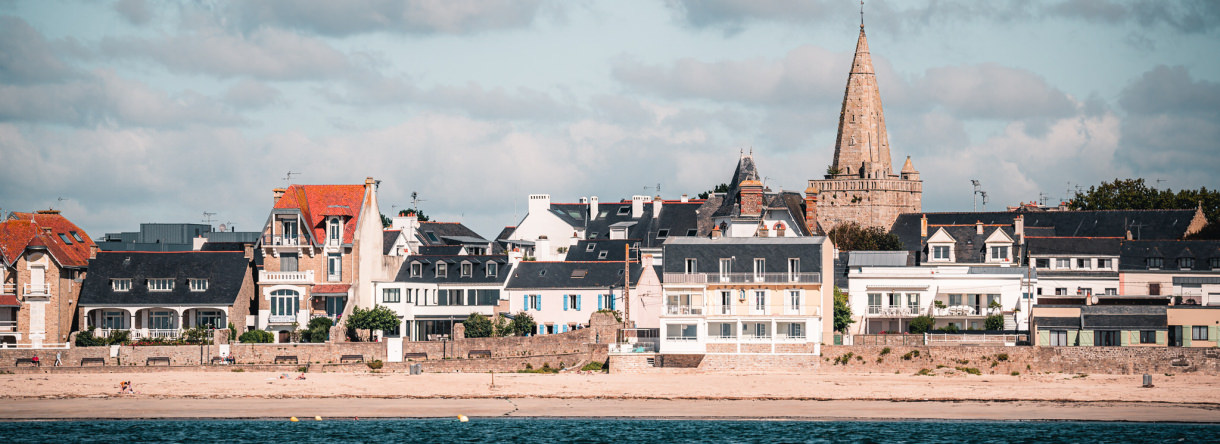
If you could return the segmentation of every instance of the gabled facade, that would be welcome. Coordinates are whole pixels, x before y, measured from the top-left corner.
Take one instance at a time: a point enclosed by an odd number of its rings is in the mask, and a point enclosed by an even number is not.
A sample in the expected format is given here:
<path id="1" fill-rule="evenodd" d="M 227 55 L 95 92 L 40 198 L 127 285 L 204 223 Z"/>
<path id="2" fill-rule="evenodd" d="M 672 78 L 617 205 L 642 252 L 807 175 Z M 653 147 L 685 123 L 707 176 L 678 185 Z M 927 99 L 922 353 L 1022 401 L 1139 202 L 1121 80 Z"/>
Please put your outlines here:
<path id="1" fill-rule="evenodd" d="M 1139 295 L 1158 295 L 1173 296 L 1175 305 L 1188 305 L 1220 306 L 1220 240 L 1150 240 L 1146 241 L 1122 241 L 1118 264 L 1120 294 Z"/>
<path id="2" fill-rule="evenodd" d="M 105 336 L 116 330 L 129 331 L 132 339 L 157 338 L 179 338 L 185 329 L 198 328 L 225 329 L 231 324 L 237 332 L 247 331 L 256 292 L 253 276 L 253 246 L 242 252 L 101 252 L 89 261 L 89 275 L 82 285 L 79 310 L 81 330 L 96 328 L 95 335 Z"/>
<path id="3" fill-rule="evenodd" d="M 259 328 L 276 332 L 279 342 L 286 342 L 294 328 L 305 326 L 312 317 L 324 316 L 339 319 L 356 306 L 371 308 L 374 304 L 372 280 L 388 278 L 389 271 L 385 265 L 384 236 L 376 194 L 377 181 L 370 177 L 361 185 L 293 185 L 286 189 L 274 189 L 274 204 L 264 228 L 260 246 L 264 255 L 264 266 L 258 277 L 257 318 L 255 324 Z"/>
<path id="4" fill-rule="evenodd" d="M 816 207 L 816 197 L 809 196 L 813 201 L 794 192 L 774 192 L 765 186 L 751 155 L 743 154 L 728 184 L 728 192 L 712 194 L 698 211 L 699 221 L 698 237 L 797 237 L 820 233 L 819 227 L 809 211 Z"/>
<path id="5" fill-rule="evenodd" d="M 661 296 L 661 284 L 650 255 L 644 255 L 643 262 L 633 261 L 628 264 L 602 261 L 584 262 L 561 262 L 523 261 L 516 265 L 506 285 L 510 314 L 525 313 L 530 315 L 538 326 L 537 334 L 554 334 L 587 327 L 591 314 L 601 310 L 618 311 L 624 322 L 637 328 L 653 328 L 657 327 Z M 624 297 L 624 285 L 628 287 Z"/>
<path id="6" fill-rule="evenodd" d="M 507 298 L 503 290 L 506 281 L 513 269 L 506 255 L 460 255 L 414 255 L 407 257 L 393 280 L 376 283 L 377 305 L 386 306 L 398 313 L 402 322 L 397 329 L 380 333 L 385 337 L 416 341 L 452 339 L 452 324 L 464 321 L 472 312 L 490 317 L 507 310 Z"/>
<path id="7" fill-rule="evenodd" d="M 819 354 L 823 337 L 831 337 L 833 326 L 833 286 L 830 272 L 833 268 L 833 246 L 825 236 L 792 238 L 677 238 L 666 241 L 663 270 L 664 308 L 660 320 L 660 352 L 665 353 L 737 353 Z"/>
<path id="8" fill-rule="evenodd" d="M 47 210 L 33 213 L 11 213 L 6 220 L 0 223 L 0 344 L 37 347 L 68 342 L 80 291 L 80 282 L 84 279 L 90 253 L 96 245 L 83 230 L 54 210 Z"/>

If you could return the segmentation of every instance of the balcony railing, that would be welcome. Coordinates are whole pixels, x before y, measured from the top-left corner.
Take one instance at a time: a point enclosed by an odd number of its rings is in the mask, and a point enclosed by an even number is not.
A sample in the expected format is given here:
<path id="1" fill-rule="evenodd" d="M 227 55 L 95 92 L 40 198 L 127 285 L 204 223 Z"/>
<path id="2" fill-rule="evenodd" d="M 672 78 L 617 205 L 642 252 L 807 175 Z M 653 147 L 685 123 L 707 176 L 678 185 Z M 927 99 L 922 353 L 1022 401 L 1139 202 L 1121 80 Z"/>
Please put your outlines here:
<path id="1" fill-rule="evenodd" d="M 695 284 L 718 283 L 810 283 L 814 284 L 821 283 L 820 273 L 812 273 L 663 273 L 664 283 L 680 284 L 685 283 Z"/>
<path id="2" fill-rule="evenodd" d="M 666 339 L 667 341 L 684 342 L 690 342 L 697 341 L 697 336 L 667 336 Z"/>
<path id="3" fill-rule="evenodd" d="M 267 318 L 269 323 L 284 324 L 292 323 L 297 321 L 297 317 L 294 313 L 294 315 L 271 315 Z"/>
<path id="4" fill-rule="evenodd" d="M 635 343 L 615 343 L 609 344 L 609 353 L 616 354 L 639 353 L 656 353 L 658 350 L 658 343 L 654 342 L 639 342 Z"/>
<path id="5" fill-rule="evenodd" d="M 972 306 L 958 305 L 941 308 L 935 308 L 932 310 L 935 316 L 981 316 L 1001 314 L 1002 310 L 998 308 L 976 308 Z"/>
<path id="6" fill-rule="evenodd" d="M 49 296 L 49 286 L 45 283 L 26 283 L 23 288 L 24 288 L 23 294 L 27 296 Z"/>
<path id="7" fill-rule="evenodd" d="M 805 334 L 798 335 L 794 335 L 780 334 L 775 336 L 777 342 L 805 342 L 807 338 Z"/>
<path id="8" fill-rule="evenodd" d="M 0 332 L 15 332 L 17 327 L 17 321 L 13 320 L 14 321 L 0 321 Z"/>
<path id="9" fill-rule="evenodd" d="M 278 235 L 273 236 L 271 235 L 264 235 L 262 241 L 264 246 L 298 246 L 307 241 L 302 237 L 286 237 Z"/>
<path id="10" fill-rule="evenodd" d="M 703 307 L 696 305 L 665 305 L 667 315 L 703 315 Z"/>
<path id="11" fill-rule="evenodd" d="M 0 284 L 0 295 L 16 295 L 16 284 L 10 284 Z"/>
<path id="12" fill-rule="evenodd" d="M 874 316 L 888 317 L 903 316 L 911 317 L 920 315 L 921 311 L 919 307 L 905 306 L 890 306 L 870 305 L 868 309 L 868 314 Z"/>
<path id="13" fill-rule="evenodd" d="M 734 310 L 732 305 L 718 305 L 711 308 L 710 313 L 716 315 L 730 315 L 734 314 Z"/>
<path id="14" fill-rule="evenodd" d="M 260 283 L 309 283 L 314 282 L 314 270 L 307 270 L 305 271 L 259 271 L 259 277 Z"/>

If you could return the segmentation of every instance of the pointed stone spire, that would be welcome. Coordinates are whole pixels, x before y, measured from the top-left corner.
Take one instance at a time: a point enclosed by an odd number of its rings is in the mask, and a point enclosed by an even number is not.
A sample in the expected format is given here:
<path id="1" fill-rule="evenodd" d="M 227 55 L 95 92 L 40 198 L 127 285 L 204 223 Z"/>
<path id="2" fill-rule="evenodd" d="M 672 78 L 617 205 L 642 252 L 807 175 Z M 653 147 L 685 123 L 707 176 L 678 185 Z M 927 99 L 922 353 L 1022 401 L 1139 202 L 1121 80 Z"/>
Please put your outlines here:
<path id="1" fill-rule="evenodd" d="M 845 92 L 838 129 L 833 167 L 839 171 L 841 175 L 868 178 L 887 178 L 891 173 L 891 158 L 880 95 L 864 29 L 862 23 L 856 49 Z"/>
<path id="2" fill-rule="evenodd" d="M 910 156 L 907 156 L 902 169 L 900 173 L 913 173 L 918 172 L 914 168 Z"/>

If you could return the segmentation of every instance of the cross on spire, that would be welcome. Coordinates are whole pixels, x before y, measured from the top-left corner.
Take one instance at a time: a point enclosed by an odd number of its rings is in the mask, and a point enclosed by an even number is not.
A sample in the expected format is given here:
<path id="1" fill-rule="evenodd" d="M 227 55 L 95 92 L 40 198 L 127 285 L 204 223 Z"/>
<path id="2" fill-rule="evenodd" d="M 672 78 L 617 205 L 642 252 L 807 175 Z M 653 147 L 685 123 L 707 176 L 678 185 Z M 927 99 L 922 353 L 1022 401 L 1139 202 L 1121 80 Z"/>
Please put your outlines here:
<path id="1" fill-rule="evenodd" d="M 861 21 L 860 26 L 863 30 L 864 26 L 864 9 L 863 11 L 864 5 L 864 1 L 862 0 L 860 2 L 860 11 Z"/>

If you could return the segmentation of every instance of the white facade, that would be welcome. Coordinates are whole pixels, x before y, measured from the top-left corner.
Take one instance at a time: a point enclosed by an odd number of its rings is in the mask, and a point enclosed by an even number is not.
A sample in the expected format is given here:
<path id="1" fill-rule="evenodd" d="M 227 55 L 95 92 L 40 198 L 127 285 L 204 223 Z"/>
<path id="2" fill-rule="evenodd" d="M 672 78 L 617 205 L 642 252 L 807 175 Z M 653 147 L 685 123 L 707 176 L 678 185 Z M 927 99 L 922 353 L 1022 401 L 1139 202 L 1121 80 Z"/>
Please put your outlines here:
<path id="1" fill-rule="evenodd" d="M 550 195 L 544 194 L 531 194 L 529 198 L 527 214 L 508 238 L 514 241 L 523 241 L 528 245 L 532 243 L 532 251 L 526 251 L 526 255 L 534 258 L 539 261 L 562 261 L 566 255 L 566 250 L 572 246 L 579 240 L 584 238 L 583 227 L 574 227 L 550 211 L 551 206 Z M 596 207 L 596 197 L 594 197 L 591 205 Z"/>
<path id="2" fill-rule="evenodd" d="M 539 328 L 536 334 L 549 334 L 562 333 L 587 326 L 591 315 L 601 309 L 622 310 L 622 288 L 570 288 L 568 289 L 519 289 L 506 291 L 510 312 L 514 314 L 523 312 L 531 316 Z"/>
<path id="3" fill-rule="evenodd" d="M 451 327 L 453 322 L 461 322 L 474 312 L 491 318 L 499 312 L 498 307 L 508 306 L 502 283 L 492 284 L 446 285 L 422 282 L 379 282 L 375 284 L 377 296 L 376 305 L 388 307 L 399 315 L 400 323 L 398 331 L 382 332 L 382 337 L 396 337 L 412 341 L 451 339 Z M 479 304 L 476 294 L 480 291 L 493 291 L 499 294 L 492 303 Z M 461 299 L 458 303 L 456 295 L 461 292 Z M 446 295 L 441 296 L 442 289 Z"/>
<path id="4" fill-rule="evenodd" d="M 1024 269 L 1013 267 L 973 267 L 961 265 L 921 266 L 863 266 L 849 268 L 849 302 L 855 322 L 848 329 L 855 334 L 871 334 L 907 331 L 910 320 L 918 316 L 929 315 L 936 319 L 935 327 L 939 328 L 952 324 L 961 330 L 975 329 L 982 331 L 987 315 L 1003 314 L 1006 330 L 1027 329 L 1031 301 L 1024 297 L 1031 284 L 1024 279 Z M 992 301 L 999 302 L 1000 308 L 990 307 Z"/>

